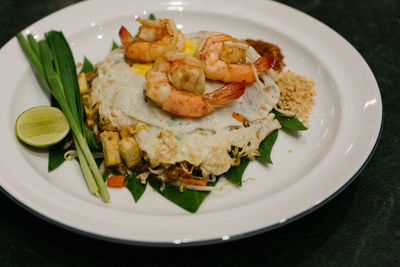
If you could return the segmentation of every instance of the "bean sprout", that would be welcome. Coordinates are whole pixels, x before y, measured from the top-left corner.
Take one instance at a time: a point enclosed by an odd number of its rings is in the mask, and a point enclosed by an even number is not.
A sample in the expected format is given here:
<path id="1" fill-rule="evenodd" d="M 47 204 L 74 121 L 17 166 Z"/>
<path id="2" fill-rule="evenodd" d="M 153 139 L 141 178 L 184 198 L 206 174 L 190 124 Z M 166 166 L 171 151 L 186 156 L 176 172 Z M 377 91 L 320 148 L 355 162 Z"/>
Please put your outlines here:
<path id="1" fill-rule="evenodd" d="M 64 156 L 65 160 L 69 161 L 75 159 L 77 157 L 77 153 L 76 150 L 70 150 L 66 152 L 65 152 Z"/>
<path id="2" fill-rule="evenodd" d="M 71 139 L 69 140 L 64 144 L 63 149 L 65 150 L 70 147 L 73 143 L 73 140 Z"/>

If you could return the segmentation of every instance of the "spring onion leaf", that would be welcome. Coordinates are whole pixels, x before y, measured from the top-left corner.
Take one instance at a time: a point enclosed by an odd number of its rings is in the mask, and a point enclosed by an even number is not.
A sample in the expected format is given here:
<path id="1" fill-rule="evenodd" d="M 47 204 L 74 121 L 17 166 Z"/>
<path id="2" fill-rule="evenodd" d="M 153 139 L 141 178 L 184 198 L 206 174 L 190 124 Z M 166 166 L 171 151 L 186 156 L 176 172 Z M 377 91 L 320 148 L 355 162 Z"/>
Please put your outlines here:
<path id="1" fill-rule="evenodd" d="M 35 40 L 32 34 L 28 34 L 27 37 L 29 43 L 32 49 L 39 58 L 39 49 L 37 41 Z"/>
<path id="2" fill-rule="evenodd" d="M 21 47 L 25 54 L 28 58 L 35 71 L 38 76 L 40 84 L 46 87 L 48 87 L 48 86 L 45 73 L 39 56 L 20 32 L 16 35 L 18 42 L 19 42 Z"/>
<path id="3" fill-rule="evenodd" d="M 146 188 L 147 182 L 146 184 L 142 184 L 140 180 L 136 178 L 137 174 L 132 174 L 134 175 L 127 175 L 125 178 L 126 183 L 127 181 L 126 187 L 131 193 L 136 203 L 137 203 L 144 192 Z"/>
<path id="4" fill-rule="evenodd" d="M 275 115 L 275 117 L 278 121 L 281 124 L 282 128 L 291 130 L 300 131 L 307 130 L 307 127 L 306 127 L 299 121 L 297 117 L 286 117 L 284 116 L 279 112 L 275 110 L 273 110 L 273 112 Z"/>
<path id="5" fill-rule="evenodd" d="M 71 93 L 67 95 L 65 91 L 60 77 L 56 71 L 68 74 L 67 70 L 62 68 L 60 71 L 60 64 L 56 64 L 56 70 L 53 68 L 52 56 L 56 58 L 57 54 L 52 54 L 50 49 L 46 41 L 42 39 L 39 43 L 40 58 L 41 57 L 49 86 L 51 92 L 58 102 L 70 125 L 73 135 L 78 154 L 82 156 L 80 159 L 81 166 L 91 193 L 97 195 L 99 190 L 100 194 L 105 202 L 108 202 L 109 196 L 107 189 L 99 172 L 97 165 L 85 140 L 82 132 L 80 115 L 78 118 L 78 107 L 71 109 L 70 107 L 73 103 L 73 99 L 75 99 L 75 94 Z M 59 44 L 58 42 L 63 42 L 63 38 L 52 39 L 53 43 L 53 50 L 66 48 L 63 44 Z M 94 178 L 98 188 L 92 187 L 94 183 L 92 178 Z M 67 76 L 64 80 L 68 82 L 70 77 Z M 53 35 L 58 32 L 49 32 Z M 74 85 L 72 84 L 70 88 L 73 90 Z M 88 167 L 91 172 L 87 171 Z M 62 54 L 59 50 L 58 54 Z M 87 164 L 84 163 L 86 159 Z M 93 176 L 87 174 L 92 174 Z"/>
<path id="6" fill-rule="evenodd" d="M 77 100 L 80 100 L 79 87 L 76 76 L 76 70 L 75 63 L 73 59 L 71 51 L 68 49 L 68 45 L 65 40 L 63 36 L 54 31 L 49 31 L 45 36 L 48 44 L 51 50 L 51 54 L 55 67 L 55 71 L 61 82 L 61 86 L 60 86 L 63 90 L 66 100 L 70 110 L 76 119 L 81 114 L 80 110 L 82 109 L 78 103 Z M 79 119 L 79 123 L 81 126 L 81 122 Z M 57 101 L 61 104 L 56 97 Z"/>
<path id="7" fill-rule="evenodd" d="M 93 71 L 94 68 L 92 63 L 85 57 L 84 56 L 84 60 L 82 68 L 80 72 L 81 73 L 87 73 Z"/>
<path id="8" fill-rule="evenodd" d="M 226 177 L 228 181 L 238 186 L 241 186 L 242 184 L 242 180 L 243 174 L 249 163 L 249 159 L 245 158 L 242 158 L 240 163 L 238 166 L 232 167 L 224 174 L 222 175 Z"/>
<path id="9" fill-rule="evenodd" d="M 184 209 L 192 213 L 196 212 L 206 197 L 211 191 L 205 191 L 185 190 L 179 193 L 178 188 L 167 184 L 165 188 L 162 192 L 160 189 L 162 183 L 157 179 L 153 177 L 149 177 L 148 180 L 150 186 L 163 196 L 172 202 Z M 218 179 L 214 182 L 210 182 L 206 185 L 210 186 L 214 186 L 218 183 Z"/>
<path id="10" fill-rule="evenodd" d="M 42 61 L 50 91 L 56 99 L 60 106 L 70 125 L 73 135 L 74 142 L 76 145 L 76 149 L 79 157 L 81 157 L 79 161 L 86 181 L 89 188 L 89 190 L 92 194 L 97 195 L 99 190 L 98 185 L 95 183 L 93 175 L 87 162 L 88 158 L 82 151 L 82 145 L 87 146 L 87 144 L 83 142 L 84 140 L 79 123 L 79 118 L 77 118 L 77 110 L 75 116 L 74 115 L 68 104 L 61 78 L 58 74 L 54 68 L 53 64 L 52 57 L 53 56 L 46 40 L 39 41 L 39 47 L 40 57 Z M 90 150 L 89 151 L 90 156 L 92 156 Z"/>
<path id="11" fill-rule="evenodd" d="M 260 153 L 260 154 L 256 159 L 260 162 L 264 164 L 272 164 L 271 155 L 270 157 L 272 149 L 278 136 L 278 130 L 275 130 L 267 136 L 261 143 L 258 149 L 258 150 Z"/>
<path id="12" fill-rule="evenodd" d="M 99 196 L 99 193 L 103 194 L 101 191 L 99 192 L 99 187 L 97 182 L 94 178 L 94 174 L 92 173 L 91 168 L 87 160 L 85 160 L 85 156 L 80 145 L 76 145 L 76 149 L 79 161 L 80 166 L 89 189 L 90 193 L 94 195 Z M 78 142 L 76 139 L 78 138 L 73 135 L 74 143 L 77 144 Z M 96 167 L 98 171 L 98 166 L 96 161 L 95 163 Z M 102 195 L 104 201 L 107 202 L 104 198 L 104 196 Z"/>

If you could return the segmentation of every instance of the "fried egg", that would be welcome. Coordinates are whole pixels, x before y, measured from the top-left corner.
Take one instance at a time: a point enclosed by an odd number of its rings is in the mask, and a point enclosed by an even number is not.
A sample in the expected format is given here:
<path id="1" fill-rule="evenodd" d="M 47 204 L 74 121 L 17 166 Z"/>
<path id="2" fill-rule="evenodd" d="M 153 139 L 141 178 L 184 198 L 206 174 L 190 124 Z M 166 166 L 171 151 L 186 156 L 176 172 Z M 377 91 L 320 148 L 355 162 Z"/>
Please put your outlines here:
<path id="1" fill-rule="evenodd" d="M 193 165 L 200 168 L 204 175 L 219 175 L 225 173 L 236 161 L 228 154 L 233 147 L 239 147 L 244 154 L 251 159 L 258 155 L 258 148 L 261 141 L 274 130 L 280 128 L 280 124 L 275 120 L 271 110 L 279 99 L 279 89 L 275 83 L 272 75 L 262 75 L 262 87 L 254 83 L 247 85 L 244 95 L 238 99 L 229 103 L 226 107 L 218 109 L 206 116 L 194 119 L 178 117 L 164 111 L 150 100 L 146 98 L 144 92 L 146 88 L 145 72 L 150 68 L 152 64 L 137 64 L 130 67 L 125 60 L 123 48 L 118 48 L 109 54 L 104 61 L 98 64 L 98 75 L 92 82 L 91 100 L 94 104 L 98 103 L 100 117 L 108 119 L 117 129 L 124 125 L 144 125 L 143 130 L 137 131 L 134 137 L 145 159 L 153 167 L 163 164 L 172 165 L 182 162 L 188 162 Z M 185 43 L 185 53 L 193 55 L 201 33 L 191 34 Z M 210 92 L 218 88 L 222 87 L 223 83 L 212 81 L 206 81 L 205 92 Z M 236 118 L 238 113 L 246 122 L 245 124 Z M 252 50 L 248 56 L 249 60 L 256 56 Z"/>

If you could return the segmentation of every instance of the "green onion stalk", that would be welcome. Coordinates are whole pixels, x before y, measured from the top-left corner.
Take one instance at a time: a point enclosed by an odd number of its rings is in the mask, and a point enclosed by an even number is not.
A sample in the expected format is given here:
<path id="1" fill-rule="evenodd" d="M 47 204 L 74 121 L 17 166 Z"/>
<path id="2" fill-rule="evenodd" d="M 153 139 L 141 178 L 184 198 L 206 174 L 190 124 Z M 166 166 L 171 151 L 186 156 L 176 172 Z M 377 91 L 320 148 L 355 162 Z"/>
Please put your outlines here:
<path id="1" fill-rule="evenodd" d="M 61 32 L 51 31 L 45 34 L 45 39 L 38 42 L 29 34 L 26 39 L 20 32 L 16 36 L 23 50 L 27 56 L 37 74 L 39 80 L 44 87 L 48 89 L 57 101 L 68 121 L 71 129 L 81 168 L 90 192 L 96 196 L 100 195 L 104 202 L 108 202 L 110 197 L 104 182 L 90 149 L 86 139 L 83 116 L 83 108 L 80 96 L 76 73 L 75 63 L 69 46 L 65 38 Z"/>

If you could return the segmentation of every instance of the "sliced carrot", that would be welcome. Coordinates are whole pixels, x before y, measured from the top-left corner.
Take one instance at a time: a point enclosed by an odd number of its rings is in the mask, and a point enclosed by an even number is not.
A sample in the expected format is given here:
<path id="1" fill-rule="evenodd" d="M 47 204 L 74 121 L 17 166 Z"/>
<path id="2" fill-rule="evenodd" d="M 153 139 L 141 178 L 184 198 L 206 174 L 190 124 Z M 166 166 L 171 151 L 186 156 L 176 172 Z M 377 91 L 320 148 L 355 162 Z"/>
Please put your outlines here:
<path id="1" fill-rule="evenodd" d="M 232 115 L 233 118 L 240 122 L 243 122 L 244 120 L 244 118 L 239 114 L 235 112 L 233 112 Z"/>
<path id="2" fill-rule="evenodd" d="M 123 187 L 125 184 L 125 180 L 123 175 L 119 175 L 121 176 L 110 176 L 107 181 L 107 186 L 110 187 Z"/>
<path id="3" fill-rule="evenodd" d="M 182 179 L 182 182 L 185 184 L 190 185 L 205 186 L 208 184 L 205 181 L 197 179 Z"/>

